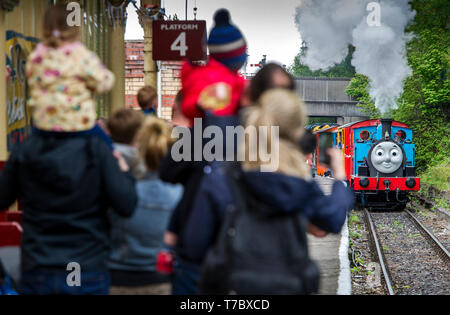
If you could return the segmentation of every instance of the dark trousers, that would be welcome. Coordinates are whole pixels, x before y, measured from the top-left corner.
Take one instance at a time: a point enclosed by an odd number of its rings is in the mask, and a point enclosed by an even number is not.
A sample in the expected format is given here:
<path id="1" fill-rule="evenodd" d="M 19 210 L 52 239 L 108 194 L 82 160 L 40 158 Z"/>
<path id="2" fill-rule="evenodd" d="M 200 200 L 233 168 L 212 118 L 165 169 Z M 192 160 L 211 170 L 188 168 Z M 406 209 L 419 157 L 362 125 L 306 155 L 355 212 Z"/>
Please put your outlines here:
<path id="1" fill-rule="evenodd" d="M 174 272 L 172 276 L 172 295 L 198 295 L 199 293 L 198 286 L 201 274 L 201 266 L 190 262 L 185 261 L 181 259 L 177 259 L 174 268 Z"/>
<path id="2" fill-rule="evenodd" d="M 67 278 L 70 272 L 62 270 L 38 269 L 31 272 L 22 273 L 22 276 L 19 293 L 23 295 L 109 295 L 110 277 L 108 272 L 82 272 L 80 279 L 80 286 L 68 286 Z"/>

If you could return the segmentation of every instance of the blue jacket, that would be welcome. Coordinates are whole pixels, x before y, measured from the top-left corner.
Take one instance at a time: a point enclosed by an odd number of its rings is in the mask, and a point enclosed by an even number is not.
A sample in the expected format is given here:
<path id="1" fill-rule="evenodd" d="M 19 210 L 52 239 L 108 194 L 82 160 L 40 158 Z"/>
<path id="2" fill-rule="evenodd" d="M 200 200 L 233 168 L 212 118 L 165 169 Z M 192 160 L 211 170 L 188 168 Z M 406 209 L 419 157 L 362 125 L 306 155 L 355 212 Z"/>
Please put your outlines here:
<path id="1" fill-rule="evenodd" d="M 270 206 L 274 211 L 289 212 L 297 211 L 305 216 L 311 223 L 328 232 L 339 233 L 354 202 L 353 193 L 341 182 L 336 182 L 333 186 L 332 194 L 326 197 L 315 181 L 308 182 L 302 179 L 275 173 L 247 172 L 244 176 L 244 180 L 251 194 L 257 199 Z M 183 258 L 196 263 L 202 262 L 209 248 L 213 245 L 228 207 L 233 206 L 235 201 L 223 168 L 223 163 L 213 163 L 204 167 L 204 176 L 199 188 L 188 220 L 181 236 L 184 245 L 179 254 Z"/>
<path id="2" fill-rule="evenodd" d="M 128 218 L 123 218 L 114 213 L 111 213 L 111 236 L 112 248 L 109 261 L 109 268 L 114 270 L 131 271 L 147 271 L 154 272 L 156 269 L 156 258 L 158 253 L 162 246 L 164 233 L 167 228 L 170 216 L 180 200 L 184 189 L 179 185 L 173 185 L 162 182 L 155 173 L 149 173 L 140 181 L 136 183 L 136 189 L 138 197 L 138 205 L 132 217 Z"/>
<path id="3" fill-rule="evenodd" d="M 166 182 L 174 184 L 180 184 L 184 186 L 184 193 L 182 198 L 175 210 L 170 220 L 168 230 L 178 235 L 182 235 L 187 221 L 193 208 L 194 199 L 196 195 L 204 174 L 203 168 L 209 164 L 207 161 L 195 161 L 194 154 L 194 150 L 191 151 L 192 156 L 190 161 L 175 162 L 170 152 L 162 161 L 159 171 L 161 179 Z M 235 127 L 240 125 L 239 118 L 234 116 L 220 117 L 215 116 L 206 111 L 202 126 L 206 128 L 209 126 L 219 126 L 225 133 L 226 127 Z M 178 243 L 177 248 L 183 252 L 183 239 L 180 239 Z M 191 137 L 191 148 L 195 148 L 194 137 Z M 204 143 L 209 141 L 209 139 L 202 139 Z M 226 152 L 225 146 L 222 152 Z M 191 129 L 193 136 L 195 132 Z M 226 146 L 226 140 L 223 145 Z"/>

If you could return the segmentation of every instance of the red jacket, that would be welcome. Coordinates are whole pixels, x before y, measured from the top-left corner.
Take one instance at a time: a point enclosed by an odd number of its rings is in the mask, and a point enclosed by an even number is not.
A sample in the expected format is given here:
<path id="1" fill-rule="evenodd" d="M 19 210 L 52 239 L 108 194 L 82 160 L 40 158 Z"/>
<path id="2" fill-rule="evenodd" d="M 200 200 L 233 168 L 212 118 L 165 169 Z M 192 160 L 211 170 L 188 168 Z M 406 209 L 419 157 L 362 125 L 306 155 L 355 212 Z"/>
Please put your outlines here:
<path id="1" fill-rule="evenodd" d="M 181 75 L 183 91 L 183 95 L 182 110 L 185 116 L 193 122 L 194 118 L 203 118 L 205 113 L 198 107 L 211 110 L 216 116 L 229 116 L 236 115 L 239 108 L 242 94 L 246 83 L 245 79 L 236 72 L 232 71 L 214 59 L 211 59 L 206 66 L 195 66 L 186 61 L 183 65 Z"/>

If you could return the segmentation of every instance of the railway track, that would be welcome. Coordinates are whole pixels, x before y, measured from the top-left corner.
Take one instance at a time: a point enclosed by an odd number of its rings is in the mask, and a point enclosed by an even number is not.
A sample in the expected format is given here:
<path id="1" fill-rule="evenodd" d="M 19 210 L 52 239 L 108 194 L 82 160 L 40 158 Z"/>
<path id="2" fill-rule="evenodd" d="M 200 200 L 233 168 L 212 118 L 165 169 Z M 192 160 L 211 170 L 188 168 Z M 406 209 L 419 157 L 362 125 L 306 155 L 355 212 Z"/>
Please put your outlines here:
<path id="1" fill-rule="evenodd" d="M 378 238 L 375 225 L 370 213 L 367 209 L 364 209 L 365 218 L 367 224 L 371 239 L 375 248 L 375 252 L 377 257 L 377 259 L 380 265 L 386 289 L 390 295 L 395 295 L 392 285 L 392 283 L 387 263 L 386 262 L 382 248 Z"/>
<path id="2" fill-rule="evenodd" d="M 405 209 L 404 211 L 406 212 L 409 218 L 418 228 L 421 232 L 434 246 L 440 254 L 443 260 L 448 264 L 450 264 L 450 253 L 446 247 L 440 242 L 438 238 L 436 238 L 430 230 L 422 224 L 418 218 L 411 212 L 409 210 Z"/>
<path id="3" fill-rule="evenodd" d="M 383 280 L 386 292 L 391 295 L 400 294 L 450 294 L 450 257 L 448 249 L 408 210 L 401 212 L 380 212 L 372 213 L 365 209 L 364 211 L 366 223 L 370 234 L 375 254 L 380 266 L 380 275 Z"/>

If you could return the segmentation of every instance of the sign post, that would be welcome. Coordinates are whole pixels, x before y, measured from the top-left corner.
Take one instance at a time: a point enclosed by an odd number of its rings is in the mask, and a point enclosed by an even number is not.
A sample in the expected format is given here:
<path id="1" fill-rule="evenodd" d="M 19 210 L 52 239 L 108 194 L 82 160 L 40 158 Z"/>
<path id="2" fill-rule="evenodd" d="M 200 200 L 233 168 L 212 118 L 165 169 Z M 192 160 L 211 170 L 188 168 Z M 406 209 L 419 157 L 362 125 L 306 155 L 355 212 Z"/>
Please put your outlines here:
<path id="1" fill-rule="evenodd" d="M 206 60 L 207 54 L 207 38 L 206 21 L 167 21 L 157 20 L 153 22 L 153 60 L 166 61 L 177 61 L 187 59 L 194 61 Z"/>
<path id="2" fill-rule="evenodd" d="M 158 117 L 162 116 L 161 91 L 161 79 L 162 61 L 178 61 L 186 59 L 194 61 L 206 60 L 207 54 L 207 38 L 206 21 L 175 21 L 153 20 L 153 60 L 157 61 L 158 67 L 157 79 L 158 99 Z"/>

